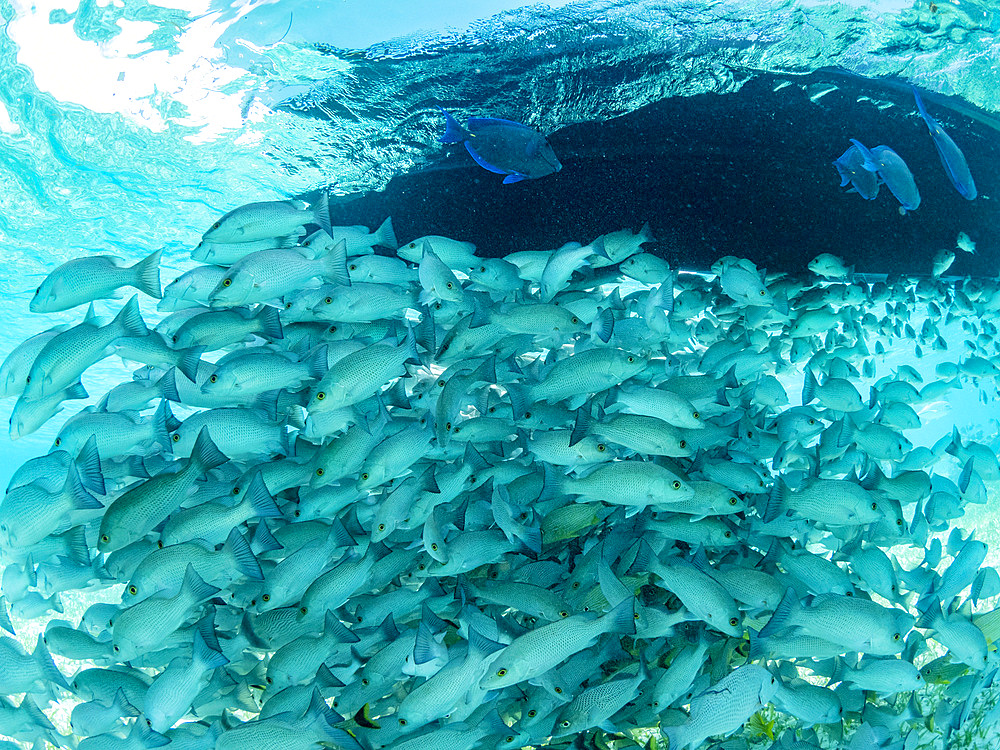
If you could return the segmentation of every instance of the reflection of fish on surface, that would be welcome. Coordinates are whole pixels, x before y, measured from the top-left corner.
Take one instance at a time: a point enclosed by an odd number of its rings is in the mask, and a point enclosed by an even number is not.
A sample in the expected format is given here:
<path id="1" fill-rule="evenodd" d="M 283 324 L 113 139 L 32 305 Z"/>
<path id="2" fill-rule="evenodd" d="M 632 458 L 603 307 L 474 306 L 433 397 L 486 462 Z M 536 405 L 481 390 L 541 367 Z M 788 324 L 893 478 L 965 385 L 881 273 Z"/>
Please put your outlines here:
<path id="1" fill-rule="evenodd" d="M 913 87 L 913 92 L 919 113 L 925 122 L 939 154 L 942 164 L 949 179 L 959 194 L 968 200 L 974 200 L 978 195 L 976 186 L 963 153 L 948 134 L 944 130 L 927 112 L 918 91 Z"/>
<path id="2" fill-rule="evenodd" d="M 479 165 L 491 172 L 505 175 L 504 184 L 543 177 L 559 171 L 562 166 L 548 142 L 541 134 L 525 125 L 509 120 L 490 118 L 470 118 L 464 127 L 449 113 L 441 109 L 446 118 L 446 129 L 441 139 L 442 143 L 463 143 L 470 154 Z"/>

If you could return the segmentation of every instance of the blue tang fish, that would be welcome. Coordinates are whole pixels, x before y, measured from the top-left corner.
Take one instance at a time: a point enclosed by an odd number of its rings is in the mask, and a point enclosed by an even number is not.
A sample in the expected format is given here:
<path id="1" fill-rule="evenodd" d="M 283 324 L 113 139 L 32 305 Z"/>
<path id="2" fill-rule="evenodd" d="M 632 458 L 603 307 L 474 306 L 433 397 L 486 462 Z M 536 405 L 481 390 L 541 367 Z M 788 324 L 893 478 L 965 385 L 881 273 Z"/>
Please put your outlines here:
<path id="1" fill-rule="evenodd" d="M 854 138 L 850 140 L 861 154 L 863 158 L 862 166 L 867 171 L 877 173 L 881 180 L 899 201 L 904 212 L 915 210 L 919 205 L 921 199 L 912 174 L 903 160 L 897 153 L 887 146 L 883 145 L 877 146 L 870 150 Z"/>
<path id="2" fill-rule="evenodd" d="M 878 175 L 863 168 L 864 157 L 858 148 L 852 145 L 845 151 L 843 155 L 833 162 L 841 178 L 841 187 L 851 184 L 853 190 L 867 200 L 873 200 L 877 196 L 879 188 Z"/>
<path id="3" fill-rule="evenodd" d="M 917 90 L 913 88 L 916 104 L 920 115 L 926 123 L 946 173 L 956 190 L 967 200 L 974 200 L 977 196 L 977 189 L 963 153 L 948 134 L 943 129 L 936 120 L 929 115 Z"/>
<path id="4" fill-rule="evenodd" d="M 490 118 L 470 118 L 464 127 L 446 111 L 441 109 L 446 118 L 445 131 L 441 139 L 441 143 L 463 143 L 470 154 L 479 165 L 492 172 L 505 175 L 504 184 L 514 183 L 527 179 L 536 179 L 559 171 L 562 166 L 548 142 L 541 134 L 523 124 L 507 120 Z"/>

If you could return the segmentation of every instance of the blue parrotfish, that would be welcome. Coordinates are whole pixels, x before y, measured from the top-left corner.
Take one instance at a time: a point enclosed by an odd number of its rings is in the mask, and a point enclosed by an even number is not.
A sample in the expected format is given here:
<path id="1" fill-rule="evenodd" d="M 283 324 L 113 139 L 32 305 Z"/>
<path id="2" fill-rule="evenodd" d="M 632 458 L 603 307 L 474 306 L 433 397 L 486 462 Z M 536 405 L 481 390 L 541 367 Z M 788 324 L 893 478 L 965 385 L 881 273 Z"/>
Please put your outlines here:
<path id="1" fill-rule="evenodd" d="M 926 123 L 946 173 L 958 193 L 968 200 L 974 200 L 977 196 L 977 189 L 963 153 L 938 122 L 929 115 L 917 90 L 913 88 L 916 104 L 920 115 Z"/>
<path id="2" fill-rule="evenodd" d="M 867 200 L 874 200 L 878 193 L 879 185 L 877 174 L 863 168 L 864 157 L 859 149 L 852 145 L 845 151 L 843 155 L 833 162 L 841 178 L 841 188 L 851 184 L 853 190 Z"/>
<path id="3" fill-rule="evenodd" d="M 911 172 L 901 157 L 889 147 L 884 145 L 877 146 L 870 150 L 854 138 L 850 140 L 863 156 L 862 168 L 873 173 L 877 173 L 882 182 L 886 185 L 901 204 L 903 212 L 915 210 L 920 205 L 920 196 Z"/>
<path id="4" fill-rule="evenodd" d="M 543 135 L 523 124 L 509 120 L 490 118 L 469 118 L 464 127 L 449 113 L 441 109 L 446 119 L 442 143 L 463 143 L 470 154 L 479 165 L 492 172 L 505 175 L 504 184 L 514 183 L 527 179 L 537 179 L 559 171 L 562 167 L 552 148 Z"/>

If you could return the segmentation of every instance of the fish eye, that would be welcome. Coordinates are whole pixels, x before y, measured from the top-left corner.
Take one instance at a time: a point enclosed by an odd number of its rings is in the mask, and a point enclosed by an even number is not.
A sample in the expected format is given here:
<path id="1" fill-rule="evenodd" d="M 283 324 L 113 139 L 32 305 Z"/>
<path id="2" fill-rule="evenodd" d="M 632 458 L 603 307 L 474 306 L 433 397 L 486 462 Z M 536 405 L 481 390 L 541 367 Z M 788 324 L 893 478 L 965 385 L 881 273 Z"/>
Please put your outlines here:
<path id="1" fill-rule="evenodd" d="M 876 502 L 872 502 L 871 507 L 872 510 L 877 510 L 877 504 Z"/>
<path id="2" fill-rule="evenodd" d="M 685 440 L 681 440 L 680 442 L 679 440 L 679 447 L 684 450 L 687 446 L 687 444 Z"/>
<path id="3" fill-rule="evenodd" d="M 364 481 L 368 480 L 369 476 L 370 476 L 368 472 L 364 472 L 366 473 L 362 473 L 361 478 Z"/>
<path id="4" fill-rule="evenodd" d="M 498 673 L 496 673 L 498 677 L 503 677 L 507 674 L 507 670 L 505 668 L 501 668 L 501 669 L 496 672 Z"/>
<path id="5" fill-rule="evenodd" d="M 411 242 L 408 246 L 410 249 L 414 249 L 416 246 L 415 242 Z"/>
<path id="6" fill-rule="evenodd" d="M 271 684 L 273 683 L 273 679 L 269 676 L 267 676 L 266 679 L 267 684 Z"/>
<path id="7" fill-rule="evenodd" d="M 724 537 L 728 539 L 732 537 L 732 535 L 731 531 L 728 530 L 724 532 Z"/>
<path id="8" fill-rule="evenodd" d="M 900 633 L 895 633 L 893 636 L 893 640 L 895 641 L 899 641 L 901 637 Z"/>
<path id="9" fill-rule="evenodd" d="M 505 743 L 508 743 L 513 742 L 514 738 L 513 734 L 508 736 L 504 739 Z"/>
<path id="10" fill-rule="evenodd" d="M 438 310 L 442 309 L 442 305 L 440 302 L 436 302 L 433 309 Z"/>
<path id="11" fill-rule="evenodd" d="M 232 279 L 230 278 L 225 278 L 222 283 L 224 287 L 230 287 L 232 283 Z"/>
<path id="12" fill-rule="evenodd" d="M 578 317 L 574 316 L 571 319 L 571 323 L 576 324 L 579 322 L 579 321 Z"/>
<path id="13" fill-rule="evenodd" d="M 481 271 L 479 272 L 484 272 L 486 271 L 486 267 L 485 266 L 481 266 L 479 270 Z"/>
<path id="14" fill-rule="evenodd" d="M 208 380 L 212 383 L 216 383 L 218 379 L 216 374 L 212 374 Z"/>
<path id="15" fill-rule="evenodd" d="M 729 504 L 732 506 L 736 506 L 738 503 L 738 499 L 735 497 L 730 497 L 729 500 Z"/>
<path id="16" fill-rule="evenodd" d="M 362 685 L 364 686 L 368 686 L 370 682 L 371 681 L 367 678 L 363 678 L 361 681 Z"/>
<path id="17" fill-rule="evenodd" d="M 322 468 L 317 468 L 315 472 L 316 476 L 322 476 L 325 474 L 325 470 Z"/>
<path id="18" fill-rule="evenodd" d="M 753 432 L 748 430 L 746 434 L 747 438 L 752 438 L 753 434 Z"/>
<path id="19" fill-rule="evenodd" d="M 286 303 L 285 308 L 286 310 L 291 308 L 292 307 L 292 303 L 290 302 L 288 303 Z"/>
<path id="20" fill-rule="evenodd" d="M 568 728 L 570 725 L 570 721 L 568 720 L 563 720 L 560 725 L 564 728 Z"/>
<path id="21" fill-rule="evenodd" d="M 261 598 L 264 603 L 265 601 L 265 603 L 270 601 L 270 597 L 269 594 L 264 593 Z"/>
<path id="22" fill-rule="evenodd" d="M 573 590 L 574 589 L 578 589 L 580 586 L 581 585 L 579 581 L 574 581 L 572 585 Z"/>
<path id="23" fill-rule="evenodd" d="M 694 419 L 698 420 L 699 418 L 700 420 L 700 414 L 698 411 L 694 411 L 692 415 Z"/>
<path id="24" fill-rule="evenodd" d="M 527 419 L 531 419 L 532 417 L 532 412 L 528 411 L 527 410 L 524 414 L 524 417 Z"/>
<path id="25" fill-rule="evenodd" d="M 451 433 L 456 435 L 460 432 L 461 428 L 457 427 Z"/>
<path id="26" fill-rule="evenodd" d="M 734 627 L 737 626 L 739 621 L 737 617 L 733 617 L 729 619 L 729 624 Z"/>
<path id="27" fill-rule="evenodd" d="M 673 490 L 677 490 L 681 489 L 681 482 L 677 480 L 675 480 L 672 484 Z"/>
<path id="28" fill-rule="evenodd" d="M 533 718 L 537 715 L 537 711 L 534 709 L 530 709 L 527 713 L 528 718 Z"/>
<path id="29" fill-rule="evenodd" d="M 637 621 L 639 620 L 639 613 L 637 612 L 633 614 L 633 619 Z"/>
<path id="30" fill-rule="evenodd" d="M 137 593 L 137 588 L 135 585 L 131 585 L 128 590 L 131 595 L 135 596 Z"/>
<path id="31" fill-rule="evenodd" d="M 172 342 L 176 343 L 177 341 L 177 336 L 175 335 L 171 336 Z"/>
<path id="32" fill-rule="evenodd" d="M 101 536 L 101 539 L 102 543 L 109 543 L 110 540 L 108 535 L 106 534 L 105 534 Z"/>
<path id="33" fill-rule="evenodd" d="M 422 571 L 426 569 L 426 565 L 423 563 L 421 563 L 417 565 L 418 569 L 418 570 Z M 495 573 L 494 576 L 495 578 Z"/>
<path id="34" fill-rule="evenodd" d="M 146 723 L 148 727 L 151 727 L 151 721 L 150 719 L 146 719 Z"/>
<path id="35" fill-rule="evenodd" d="M 386 528 L 384 523 L 382 523 L 378 525 L 378 530 L 380 531 L 384 531 L 385 529 Z"/>
<path id="36" fill-rule="evenodd" d="M 634 356 L 630 356 L 627 358 L 627 362 L 630 363 L 634 363 L 635 360 Z"/>
<path id="37" fill-rule="evenodd" d="M 431 545 L 431 549 L 434 551 L 438 551 L 438 547 L 437 543 L 432 543 Z"/>
<path id="38" fill-rule="evenodd" d="M 762 289 L 760 291 L 760 296 L 766 296 L 766 290 Z"/>
<path id="39" fill-rule="evenodd" d="M 308 613 L 308 608 L 306 607 L 300 607 L 300 613 L 304 615 Z"/>
<path id="40" fill-rule="evenodd" d="M 116 644 L 113 648 L 114 652 L 117 653 L 120 651 L 119 645 L 118 647 Z"/>
<path id="41" fill-rule="evenodd" d="M 446 431 L 450 431 L 452 427 L 452 423 L 451 422 L 447 422 L 446 425 Z"/>
<path id="42" fill-rule="evenodd" d="M 555 687 L 554 690 L 555 693 L 560 694 L 563 692 L 561 687 Z"/>
<path id="43" fill-rule="evenodd" d="M 57 437 L 54 442 L 55 446 L 59 447 L 61 443 L 61 439 Z"/>
<path id="44" fill-rule="evenodd" d="M 172 441 L 176 443 L 180 441 L 180 437 L 179 433 L 174 433 L 172 437 Z"/>
<path id="45" fill-rule="evenodd" d="M 31 377 L 29 374 L 26 378 L 26 383 L 31 383 Z"/>
<path id="46" fill-rule="evenodd" d="M 496 409 L 496 407 L 494 406 L 490 406 L 488 410 L 489 413 L 495 413 Z"/>
<path id="47" fill-rule="evenodd" d="M 232 493 L 234 495 L 239 495 L 242 489 L 238 486 L 234 486 Z"/>
<path id="48" fill-rule="evenodd" d="M 218 229 L 221 225 L 221 223 L 220 222 L 216 222 L 212 225 L 212 229 Z"/>
<path id="49" fill-rule="evenodd" d="M 454 286 L 453 282 L 447 282 L 446 284 L 446 288 L 448 289 L 452 289 Z"/>
<path id="50" fill-rule="evenodd" d="M 353 271 L 356 270 L 357 270 L 357 268 L 356 264 L 352 264 L 349 266 L 349 270 Z"/>
<path id="51" fill-rule="evenodd" d="M 600 452 L 605 452 L 606 450 L 606 445 L 600 442 L 597 446 L 597 450 Z"/>
<path id="52" fill-rule="evenodd" d="M 319 401 L 324 400 L 326 396 L 325 392 L 317 392 L 316 399 Z"/>
<path id="53" fill-rule="evenodd" d="M 408 723 L 407 722 L 405 719 L 401 718 L 398 721 L 400 726 L 404 726 Z"/>
<path id="54" fill-rule="evenodd" d="M 815 420 L 814 418 L 810 418 L 808 421 L 808 423 L 810 426 L 815 425 Z"/>
<path id="55" fill-rule="evenodd" d="M 297 518 L 301 516 L 301 510 L 297 509 L 295 509 L 293 516 Z"/>
<path id="56" fill-rule="evenodd" d="M 331 325 L 328 330 L 331 333 L 336 333 L 338 329 L 336 325 Z"/>
<path id="57" fill-rule="evenodd" d="M 565 610 L 561 610 L 558 614 L 559 614 L 559 616 L 564 618 L 569 616 L 569 612 Z"/>
<path id="58" fill-rule="evenodd" d="M 903 526 L 903 520 L 898 518 L 896 522 L 897 526 Z"/>
<path id="59" fill-rule="evenodd" d="M 332 304 L 332 300 L 333 301 L 331 296 L 328 296 L 324 298 L 324 303 L 330 305 L 328 304 Z"/>
<path id="60" fill-rule="evenodd" d="M 36 288 L 35 292 L 36 296 L 40 291 L 40 287 L 39 287 L 37 288 Z"/>

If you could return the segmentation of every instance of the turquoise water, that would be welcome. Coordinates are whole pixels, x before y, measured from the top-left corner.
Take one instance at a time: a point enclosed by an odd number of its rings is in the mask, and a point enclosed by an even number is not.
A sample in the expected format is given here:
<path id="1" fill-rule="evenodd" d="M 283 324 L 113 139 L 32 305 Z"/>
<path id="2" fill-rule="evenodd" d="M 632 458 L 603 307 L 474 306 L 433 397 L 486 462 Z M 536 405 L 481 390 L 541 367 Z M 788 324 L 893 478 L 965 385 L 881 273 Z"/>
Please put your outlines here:
<path id="1" fill-rule="evenodd" d="M 326 188 L 334 197 L 382 189 L 397 175 L 441 163 L 439 104 L 468 116 L 491 114 L 524 122 L 544 133 L 620 117 L 665 98 L 734 93 L 758 74 L 803 75 L 832 66 L 861 79 L 889 79 L 950 97 L 954 108 L 977 120 L 990 121 L 1000 112 L 1000 12 L 989 3 L 655 2 L 550 3 L 544 6 L 497 2 L 325 2 L 169 3 L 81 1 L 75 9 L 59 2 L 29 4 L 3 1 L 0 8 L 5 24 L 0 44 L 0 354 L 58 321 L 77 321 L 79 310 L 39 317 L 27 313 L 27 302 L 41 278 L 60 263 L 83 254 L 112 253 L 134 262 L 162 247 L 164 283 L 193 265 L 189 252 L 218 215 L 251 201 L 291 198 Z M 909 439 L 930 447 L 956 425 L 967 435 L 997 448 L 995 387 L 950 392 Z M 48 451 L 61 423 L 82 401 L 35 433 L 16 442 L 0 435 L 0 486 L 24 460 Z M 119 360 L 108 360 L 87 372 L 84 383 L 95 397 L 129 374 Z M 957 322 L 944 330 L 951 349 L 928 355 L 919 368 L 929 374 L 939 362 L 958 360 L 965 334 Z M 985 541 L 997 539 L 997 525 L 989 513 L 975 517 Z M 0 422 L 7 423 L 14 399 L 0 402 Z M 888 365 L 907 363 L 907 355 L 889 356 Z M 99 312 L 113 312 L 119 303 L 99 303 Z M 148 322 L 157 321 L 151 305 L 144 306 Z M 832 169 L 816 180 L 833 181 Z"/>

